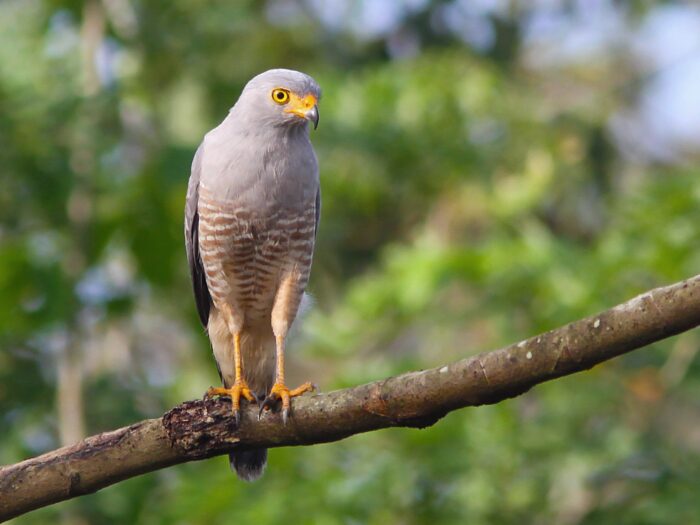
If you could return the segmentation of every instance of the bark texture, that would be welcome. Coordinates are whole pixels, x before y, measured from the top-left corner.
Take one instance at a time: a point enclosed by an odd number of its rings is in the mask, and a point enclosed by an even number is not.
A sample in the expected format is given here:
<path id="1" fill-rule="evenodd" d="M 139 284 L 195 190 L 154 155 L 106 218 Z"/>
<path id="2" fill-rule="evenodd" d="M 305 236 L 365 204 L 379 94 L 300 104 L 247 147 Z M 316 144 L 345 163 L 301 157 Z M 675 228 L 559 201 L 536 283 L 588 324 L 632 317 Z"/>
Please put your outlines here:
<path id="1" fill-rule="evenodd" d="M 95 491 L 124 479 L 179 463 L 202 459 L 226 453 L 235 447 L 255 448 L 306 445 L 339 440 L 358 433 L 389 427 L 428 427 L 450 411 L 464 407 L 495 403 L 522 394 L 538 383 L 587 369 L 603 361 L 700 325 L 700 275 L 678 283 L 647 292 L 614 308 L 498 350 L 473 356 L 441 367 L 408 373 L 352 388 L 298 398 L 293 401 L 294 413 L 285 427 L 278 413 L 267 413 L 258 421 L 256 408 L 248 406 L 243 409 L 240 428 L 235 428 L 228 399 L 186 401 L 162 416 L 88 438 L 76 444 L 0 469 L 0 521 L 46 505 Z"/>

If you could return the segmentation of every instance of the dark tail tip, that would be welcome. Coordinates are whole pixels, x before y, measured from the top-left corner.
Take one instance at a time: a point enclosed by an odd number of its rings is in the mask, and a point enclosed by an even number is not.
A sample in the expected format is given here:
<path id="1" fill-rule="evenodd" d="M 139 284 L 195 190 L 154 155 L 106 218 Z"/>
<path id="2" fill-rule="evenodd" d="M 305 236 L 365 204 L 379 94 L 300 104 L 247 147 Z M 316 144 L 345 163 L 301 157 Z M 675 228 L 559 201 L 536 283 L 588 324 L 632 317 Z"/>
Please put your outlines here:
<path id="1" fill-rule="evenodd" d="M 253 450 L 234 452 L 229 454 L 230 466 L 240 479 L 251 482 L 262 476 L 267 462 L 267 449 L 257 449 Z"/>

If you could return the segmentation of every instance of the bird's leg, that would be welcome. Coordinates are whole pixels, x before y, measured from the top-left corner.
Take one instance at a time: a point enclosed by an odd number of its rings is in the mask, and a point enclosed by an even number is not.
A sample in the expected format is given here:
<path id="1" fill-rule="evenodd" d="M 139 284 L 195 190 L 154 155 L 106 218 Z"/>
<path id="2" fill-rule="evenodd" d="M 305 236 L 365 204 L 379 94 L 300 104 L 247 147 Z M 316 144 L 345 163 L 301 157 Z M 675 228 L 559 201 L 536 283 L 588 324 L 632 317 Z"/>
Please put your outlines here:
<path id="1" fill-rule="evenodd" d="M 263 410 L 271 408 L 280 399 L 282 403 L 282 414 L 283 422 L 286 424 L 289 414 L 291 405 L 290 400 L 293 397 L 299 396 L 306 392 L 315 390 L 315 385 L 309 382 L 307 382 L 296 388 L 291 390 L 285 385 L 284 356 L 285 336 L 276 336 L 276 373 L 275 382 L 268 395 L 263 402 L 260 409 L 261 414 Z"/>
<path id="2" fill-rule="evenodd" d="M 243 376 L 242 369 L 242 361 L 240 345 L 240 332 L 236 331 L 233 336 L 234 342 L 234 354 L 235 376 L 234 384 L 230 388 L 224 387 L 211 387 L 206 394 L 207 397 L 216 396 L 230 396 L 232 403 L 232 409 L 237 426 L 240 422 L 240 400 L 241 396 L 251 402 L 258 400 L 248 386 Z"/>

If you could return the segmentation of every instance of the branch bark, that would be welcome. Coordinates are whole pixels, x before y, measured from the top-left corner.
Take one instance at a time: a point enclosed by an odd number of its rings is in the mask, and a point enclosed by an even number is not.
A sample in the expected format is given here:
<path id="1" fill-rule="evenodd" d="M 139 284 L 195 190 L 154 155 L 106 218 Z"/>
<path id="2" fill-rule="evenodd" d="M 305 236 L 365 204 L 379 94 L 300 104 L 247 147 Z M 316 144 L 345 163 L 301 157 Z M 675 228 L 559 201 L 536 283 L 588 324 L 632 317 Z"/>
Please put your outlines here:
<path id="1" fill-rule="evenodd" d="M 700 275 L 676 284 L 652 290 L 614 308 L 498 350 L 470 357 L 445 366 L 405 374 L 347 389 L 295 399 L 293 416 L 285 427 L 278 414 L 265 414 L 259 422 L 254 406 L 243 409 L 241 427 L 236 429 L 230 411 L 230 401 L 225 399 L 186 401 L 157 419 L 144 420 L 127 427 L 90 437 L 80 442 L 19 463 L 0 468 L 0 520 L 6 520 L 40 507 L 95 491 L 124 479 L 179 463 L 203 459 L 226 453 L 233 448 L 273 447 L 306 445 L 339 440 L 358 433 L 389 427 L 429 427 L 449 412 L 462 407 L 490 404 L 522 394 L 538 383 L 588 369 L 601 362 L 700 325 Z"/>

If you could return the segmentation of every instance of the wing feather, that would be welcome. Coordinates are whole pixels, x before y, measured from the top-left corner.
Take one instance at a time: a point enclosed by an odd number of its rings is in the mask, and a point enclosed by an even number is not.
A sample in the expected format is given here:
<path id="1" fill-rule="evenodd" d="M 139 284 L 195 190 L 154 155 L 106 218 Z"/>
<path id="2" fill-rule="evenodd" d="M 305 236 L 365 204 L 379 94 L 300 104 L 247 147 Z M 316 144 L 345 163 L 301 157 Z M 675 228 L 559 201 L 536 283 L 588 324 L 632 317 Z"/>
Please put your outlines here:
<path id="1" fill-rule="evenodd" d="M 200 255 L 198 233 L 199 216 L 198 211 L 199 189 L 202 148 L 201 144 L 194 157 L 186 198 L 185 213 L 185 244 L 195 300 L 200 320 L 205 328 L 208 323 L 212 300 L 207 286 L 205 274 Z"/>
<path id="2" fill-rule="evenodd" d="M 316 193 L 315 203 L 315 217 L 314 236 L 314 240 L 317 236 L 320 218 L 321 200 L 320 185 Z"/>

